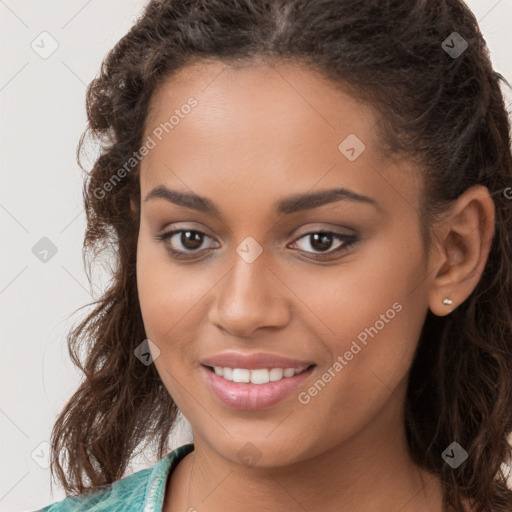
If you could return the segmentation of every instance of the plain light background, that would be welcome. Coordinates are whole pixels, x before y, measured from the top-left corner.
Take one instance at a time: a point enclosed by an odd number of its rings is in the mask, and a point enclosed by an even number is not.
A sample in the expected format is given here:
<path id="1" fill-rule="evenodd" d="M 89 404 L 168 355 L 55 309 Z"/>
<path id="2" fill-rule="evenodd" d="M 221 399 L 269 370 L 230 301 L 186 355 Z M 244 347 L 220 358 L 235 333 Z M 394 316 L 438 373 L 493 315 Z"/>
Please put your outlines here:
<path id="1" fill-rule="evenodd" d="M 94 78 L 107 51 L 125 34 L 146 3 L 142 0 L 96 0 L 39 2 L 35 0 L 0 0 L 1 67 L 0 76 L 1 137 L 0 144 L 1 185 L 0 190 L 0 219 L 2 230 L 2 257 L 0 270 L 1 338 L 0 383 L 0 512 L 16 512 L 33 510 L 63 498 L 66 494 L 58 487 L 50 494 L 50 470 L 46 467 L 51 429 L 58 413 L 77 387 L 82 377 L 73 366 L 67 353 L 66 336 L 69 330 L 89 309 L 74 312 L 94 299 L 101 291 L 101 271 L 92 296 L 83 266 L 81 250 L 85 226 L 85 217 L 82 204 L 82 173 L 74 159 L 78 140 L 86 125 L 84 101 L 86 86 Z M 477 17 L 490 49 L 495 68 L 512 84 L 512 0 L 470 0 L 468 4 Z M 179 426 L 171 448 L 190 441 L 190 432 L 184 420 Z M 132 466 L 132 472 L 156 463 L 141 454 Z M 36 254 L 45 248 L 48 252 L 47 261 L 41 261 Z M 43 59 L 40 52 L 52 50 L 52 44 L 59 47 L 48 57 Z M 512 94 L 506 90 L 507 104 L 510 113 Z"/>

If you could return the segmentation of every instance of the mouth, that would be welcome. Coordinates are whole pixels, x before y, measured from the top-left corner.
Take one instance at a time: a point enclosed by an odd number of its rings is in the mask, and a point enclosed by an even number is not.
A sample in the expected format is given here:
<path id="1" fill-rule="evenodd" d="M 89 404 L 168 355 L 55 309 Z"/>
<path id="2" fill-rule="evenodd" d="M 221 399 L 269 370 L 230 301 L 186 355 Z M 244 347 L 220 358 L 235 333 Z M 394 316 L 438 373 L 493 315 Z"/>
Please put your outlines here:
<path id="1" fill-rule="evenodd" d="M 312 364 L 296 368 L 280 368 L 274 367 L 253 369 L 210 366 L 202 364 L 201 368 L 204 379 L 213 396 L 223 405 L 234 409 L 253 410 L 272 407 L 291 395 L 298 389 L 303 386 L 315 370 L 316 364 Z"/>
<path id="2" fill-rule="evenodd" d="M 216 366 L 209 366 L 203 365 L 211 372 L 227 381 L 238 383 L 248 383 L 258 385 L 262 385 L 271 382 L 275 382 L 291 378 L 308 370 L 316 365 L 312 364 L 307 366 L 303 366 L 298 368 L 260 368 L 256 369 L 236 368 Z"/>

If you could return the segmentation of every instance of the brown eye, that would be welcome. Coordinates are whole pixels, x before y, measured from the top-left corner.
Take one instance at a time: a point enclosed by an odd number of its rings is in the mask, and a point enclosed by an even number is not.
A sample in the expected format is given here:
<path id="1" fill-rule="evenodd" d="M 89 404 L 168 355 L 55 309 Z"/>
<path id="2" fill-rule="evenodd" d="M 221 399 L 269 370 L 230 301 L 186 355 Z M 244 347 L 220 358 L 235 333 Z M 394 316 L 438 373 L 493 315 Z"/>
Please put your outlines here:
<path id="1" fill-rule="evenodd" d="M 201 230 L 180 229 L 161 234 L 155 236 L 156 239 L 163 242 L 167 251 L 170 253 L 171 257 L 178 259 L 197 259 L 198 255 L 208 252 L 211 247 L 202 247 L 207 239 L 213 239 Z M 357 236 L 327 231 L 318 231 L 307 233 L 298 238 L 295 245 L 301 240 L 305 240 L 309 242 L 310 250 L 306 248 L 300 250 L 311 254 L 318 259 L 341 253 L 357 242 Z"/>
<path id="2" fill-rule="evenodd" d="M 324 233 L 315 233 L 310 235 L 311 245 L 315 251 L 325 251 L 331 248 L 333 242 L 333 238 L 332 234 Z"/>
<path id="3" fill-rule="evenodd" d="M 323 254 L 330 255 L 340 253 L 347 249 L 357 241 L 357 237 L 354 235 L 348 235 L 334 232 L 324 231 L 317 231 L 308 233 L 300 237 L 295 243 L 304 239 L 308 242 L 308 244 L 312 250 L 303 249 L 304 251 L 321 256 Z M 331 250 L 334 244 L 335 250 Z"/>
<path id="4" fill-rule="evenodd" d="M 196 231 L 182 231 L 179 240 L 183 247 L 189 250 L 197 250 L 202 244 L 204 238 L 204 234 Z"/>
<path id="5" fill-rule="evenodd" d="M 182 258 L 184 259 L 190 256 L 193 257 L 197 254 L 206 250 L 206 248 L 202 248 L 205 239 L 212 239 L 206 233 L 196 230 L 181 229 L 179 230 L 174 230 L 167 233 L 156 235 L 156 239 L 163 242 L 168 252 L 175 258 Z"/>

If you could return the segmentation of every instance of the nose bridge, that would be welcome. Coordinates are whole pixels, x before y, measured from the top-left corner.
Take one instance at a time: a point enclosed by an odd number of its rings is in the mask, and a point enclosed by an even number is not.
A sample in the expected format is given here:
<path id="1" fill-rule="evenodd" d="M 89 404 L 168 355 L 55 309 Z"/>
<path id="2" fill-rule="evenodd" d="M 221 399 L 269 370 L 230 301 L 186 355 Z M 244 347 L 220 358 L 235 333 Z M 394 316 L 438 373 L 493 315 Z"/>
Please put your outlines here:
<path id="1" fill-rule="evenodd" d="M 248 237 L 240 243 L 236 249 L 236 255 L 233 259 L 233 267 L 229 281 L 235 292 L 247 297 L 255 297 L 256 290 L 260 298 L 269 291 L 267 284 L 269 271 L 267 267 L 268 263 L 267 251 L 264 251 L 263 247 L 251 237 Z"/>
<path id="2" fill-rule="evenodd" d="M 219 285 L 217 297 L 210 313 L 211 322 L 224 329 L 240 336 L 248 336 L 257 328 L 265 326 L 283 326 L 288 317 L 285 298 L 279 296 L 279 286 L 277 282 L 273 283 L 274 278 L 272 272 L 266 267 L 269 263 L 266 251 L 253 239 L 244 239 L 236 249 L 231 270 L 227 274 Z"/>

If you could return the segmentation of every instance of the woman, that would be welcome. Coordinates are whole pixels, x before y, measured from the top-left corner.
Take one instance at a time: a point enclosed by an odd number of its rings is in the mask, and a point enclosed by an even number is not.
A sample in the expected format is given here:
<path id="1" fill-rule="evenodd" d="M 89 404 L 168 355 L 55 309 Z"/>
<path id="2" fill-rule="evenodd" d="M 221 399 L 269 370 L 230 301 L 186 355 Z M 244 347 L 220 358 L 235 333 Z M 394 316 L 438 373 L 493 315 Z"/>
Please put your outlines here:
<path id="1" fill-rule="evenodd" d="M 108 246 L 115 247 L 116 266 L 110 288 L 68 339 L 74 360 L 86 378 L 59 416 L 51 436 L 55 458 L 52 468 L 70 497 L 43 510 L 286 511 L 512 511 L 512 491 L 507 488 L 505 470 L 512 454 L 507 438 L 512 429 L 512 166 L 508 120 L 495 71 L 473 14 L 458 0 L 351 1 L 153 0 L 126 36 L 110 52 L 86 96 L 90 131 L 102 148 L 84 188 L 88 224 L 84 248 L 95 257 Z M 158 461 L 153 467 L 122 478 L 135 448 L 156 438 Z M 193 442 L 168 453 L 168 440 L 179 409 L 193 430 Z M 77 356 L 80 342 L 87 347 L 84 365 Z"/>

